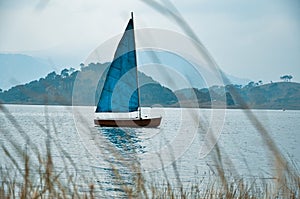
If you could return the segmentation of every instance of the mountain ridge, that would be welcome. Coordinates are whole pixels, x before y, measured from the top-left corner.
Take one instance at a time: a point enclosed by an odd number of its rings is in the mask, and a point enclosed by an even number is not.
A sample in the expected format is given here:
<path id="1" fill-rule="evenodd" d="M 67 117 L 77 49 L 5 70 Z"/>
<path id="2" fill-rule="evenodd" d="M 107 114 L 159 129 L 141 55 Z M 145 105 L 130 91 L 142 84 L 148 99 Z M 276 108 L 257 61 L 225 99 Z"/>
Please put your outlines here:
<path id="1" fill-rule="evenodd" d="M 262 84 L 251 82 L 245 86 L 232 84 L 224 86 L 213 86 L 209 88 L 189 88 L 173 91 L 163 86 L 145 74 L 139 72 L 139 80 L 142 86 L 140 89 L 141 93 L 141 106 L 148 106 L 179 107 L 202 108 L 246 108 L 238 102 L 240 102 L 239 97 L 247 104 L 247 108 L 264 109 L 295 109 L 300 110 L 300 84 L 293 82 L 277 82 L 266 84 Z M 29 104 L 62 105 L 91 105 L 93 106 L 97 104 L 104 80 L 109 63 L 92 63 L 87 66 L 82 67 L 80 71 L 73 68 L 67 69 L 63 69 L 59 75 L 54 72 L 49 73 L 46 77 L 38 79 L 22 85 L 15 86 L 4 92 L 0 90 L 0 99 L 1 103 L 14 104 Z M 81 88 L 78 93 L 74 92 L 78 87 Z M 236 92 L 236 96 L 231 94 Z"/>
<path id="2" fill-rule="evenodd" d="M 0 73 L 0 89 L 7 90 L 15 86 L 28 83 L 46 75 L 55 69 L 52 62 L 48 60 L 40 58 L 37 56 L 33 56 L 25 54 L 9 53 L 0 53 L 0 70 L 5 72 Z M 225 73 L 231 82 L 231 83 L 244 85 L 250 81 L 249 79 L 236 77 L 230 74 Z M 79 66 L 69 66 L 77 68 Z M 61 66 L 57 68 L 62 68 Z"/>
<path id="3" fill-rule="evenodd" d="M 0 72 L 0 89 L 7 90 L 12 87 L 18 85 L 37 79 L 53 70 L 47 60 L 42 59 L 23 54 L 0 53 L 0 70 L 5 72 Z"/>

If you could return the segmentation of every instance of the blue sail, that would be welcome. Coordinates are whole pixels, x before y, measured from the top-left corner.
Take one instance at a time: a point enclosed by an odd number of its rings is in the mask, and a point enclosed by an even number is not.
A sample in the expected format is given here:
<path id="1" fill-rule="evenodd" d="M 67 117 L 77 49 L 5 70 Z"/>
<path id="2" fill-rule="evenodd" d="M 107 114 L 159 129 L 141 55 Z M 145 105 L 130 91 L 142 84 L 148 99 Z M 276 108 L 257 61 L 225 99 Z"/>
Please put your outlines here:
<path id="1" fill-rule="evenodd" d="M 97 107 L 96 112 L 128 112 L 137 111 L 139 106 L 139 101 L 137 75 L 137 66 L 134 34 L 133 19 L 130 19 L 126 28 L 125 32 L 122 37 L 115 52 L 114 59 L 109 68 L 100 97 Z"/>

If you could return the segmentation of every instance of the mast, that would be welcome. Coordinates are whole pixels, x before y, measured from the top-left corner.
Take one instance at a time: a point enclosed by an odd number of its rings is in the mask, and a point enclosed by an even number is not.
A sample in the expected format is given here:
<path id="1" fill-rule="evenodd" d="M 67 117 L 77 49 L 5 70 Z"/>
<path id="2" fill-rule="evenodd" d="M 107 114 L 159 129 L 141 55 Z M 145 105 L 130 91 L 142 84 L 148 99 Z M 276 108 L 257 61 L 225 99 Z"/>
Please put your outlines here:
<path id="1" fill-rule="evenodd" d="M 134 44 L 134 48 L 135 54 L 134 52 L 135 57 L 136 67 L 136 81 L 137 85 L 138 99 L 138 115 L 139 119 L 142 119 L 141 113 L 141 109 L 140 94 L 138 79 L 138 76 L 137 61 L 136 49 L 135 40 L 134 27 L 133 16 L 133 12 L 131 12 L 131 16 L 133 28 L 132 30 L 133 32 Z"/>

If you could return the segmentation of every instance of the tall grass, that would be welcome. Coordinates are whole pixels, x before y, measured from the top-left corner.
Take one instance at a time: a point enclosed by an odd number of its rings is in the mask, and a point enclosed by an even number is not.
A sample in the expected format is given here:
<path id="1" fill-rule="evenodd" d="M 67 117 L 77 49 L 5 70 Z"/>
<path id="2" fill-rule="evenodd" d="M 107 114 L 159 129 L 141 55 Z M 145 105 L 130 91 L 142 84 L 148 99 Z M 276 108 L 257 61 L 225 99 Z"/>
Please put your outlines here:
<path id="1" fill-rule="evenodd" d="M 205 199 L 220 198 L 228 199 L 241 198 L 249 199 L 274 198 L 288 198 L 295 199 L 300 197 L 300 176 L 297 166 L 283 156 L 267 131 L 248 108 L 235 90 L 231 90 L 230 92 L 237 102 L 243 106 L 245 113 L 259 133 L 275 161 L 272 165 L 277 172 L 273 179 L 250 179 L 250 180 L 227 173 L 227 169 L 223 163 L 226 153 L 216 144 L 212 153 L 214 163 L 215 171 L 204 179 L 200 177 L 199 181 L 192 182 L 188 185 L 183 185 L 175 161 L 172 165 L 176 178 L 170 180 L 164 169 L 163 160 L 162 163 L 162 171 L 163 175 L 158 179 L 150 179 L 142 169 L 136 158 L 126 165 L 131 174 L 130 179 L 124 178 L 117 162 L 123 162 L 122 157 L 117 150 L 108 145 L 103 147 L 109 150 L 115 161 L 110 163 L 110 169 L 112 173 L 111 184 L 113 186 L 110 190 L 102 186 L 102 183 L 96 183 L 77 173 L 78 169 L 76 163 L 64 148 L 59 143 L 52 139 L 50 132 L 51 126 L 57 134 L 56 124 L 52 122 L 50 117 L 46 117 L 47 122 L 45 126 L 34 120 L 34 122 L 45 134 L 47 138 L 45 142 L 45 149 L 38 148 L 27 133 L 18 122 L 18 121 L 4 106 L 0 104 L 0 110 L 9 122 L 13 124 L 19 135 L 25 140 L 29 151 L 34 152 L 29 155 L 26 150 L 22 149 L 14 140 L 7 138 L 12 148 L 8 148 L 1 142 L 1 147 L 10 166 L 8 167 L 2 164 L 0 171 L 0 198 L 20 198 L 24 199 L 29 198 L 109 198 L 113 197 L 126 198 L 201 198 Z M 199 43 L 198 50 L 204 53 L 211 66 L 218 68 L 191 28 L 182 17 L 177 9 L 167 0 L 161 2 L 155 1 L 141 0 L 148 5 L 176 22 L 186 34 Z M 52 155 L 52 144 L 54 144 L 61 154 L 64 167 L 58 169 Z M 224 74 L 223 78 L 226 84 L 230 83 Z M 82 179 L 84 179 L 84 188 L 88 188 L 82 191 Z M 230 165 L 231 169 L 234 170 L 234 165 Z M 20 161 L 15 157 L 22 157 Z M 41 153 L 46 149 L 46 154 Z M 11 132 L 0 132 L 8 134 Z"/>
<path id="2" fill-rule="evenodd" d="M 28 145 L 28 149 L 23 149 L 10 139 L 12 149 L 7 148 L 2 142 L 1 147 L 11 166 L 0 168 L 0 198 L 109 198 L 113 197 L 124 198 L 201 198 L 205 199 L 218 198 L 299 198 L 300 182 L 299 173 L 296 166 L 290 161 L 286 161 L 280 152 L 274 154 L 275 159 L 283 159 L 287 162 L 280 166 L 275 160 L 273 166 L 276 170 L 280 170 L 273 179 L 245 179 L 226 172 L 227 170 L 223 163 L 226 154 L 222 152 L 217 144 L 212 152 L 215 171 L 206 177 L 202 178 L 198 181 L 191 182 L 187 185 L 183 185 L 180 179 L 180 175 L 174 162 L 172 167 L 176 175 L 176 179 L 170 179 L 164 169 L 163 160 L 162 163 L 162 175 L 160 179 L 150 178 L 142 169 L 137 159 L 133 158 L 131 162 L 126 162 L 126 166 L 130 171 L 130 176 L 126 179 L 119 168 L 118 161 L 123 162 L 121 153 L 109 146 L 106 147 L 115 158 L 115 162 L 110 162 L 110 166 L 113 176 L 111 179 L 112 190 L 104 189 L 101 184 L 91 181 L 83 176 L 78 177 L 76 162 L 71 157 L 58 142 L 55 142 L 50 135 L 49 130 L 51 124 L 54 130 L 57 131 L 55 124 L 48 118 L 46 127 L 36 122 L 40 129 L 47 135 L 45 143 L 46 154 L 42 155 L 42 149 L 38 148 L 11 113 L 2 104 L 0 107 L 6 118 L 15 124 L 19 134 L 26 138 Z M 62 155 L 64 164 L 64 168 L 55 168 L 56 162 L 53 160 L 51 142 L 57 147 Z M 18 161 L 15 154 L 11 151 L 13 148 L 17 152 L 17 157 L 21 157 L 21 161 Z M 34 150 L 34 154 L 29 155 L 27 151 Z M 80 178 L 85 179 L 83 187 L 82 182 Z"/>

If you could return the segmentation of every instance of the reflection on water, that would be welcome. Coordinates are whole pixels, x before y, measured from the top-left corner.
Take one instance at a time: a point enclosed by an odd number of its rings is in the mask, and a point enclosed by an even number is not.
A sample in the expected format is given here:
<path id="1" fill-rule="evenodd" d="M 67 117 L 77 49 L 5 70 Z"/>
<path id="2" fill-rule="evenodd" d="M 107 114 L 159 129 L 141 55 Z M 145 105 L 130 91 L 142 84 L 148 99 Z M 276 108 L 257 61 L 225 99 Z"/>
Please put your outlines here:
<path id="1" fill-rule="evenodd" d="M 110 186 L 104 191 L 111 193 L 111 195 L 116 195 L 119 197 L 126 196 L 126 195 L 123 189 L 125 187 L 129 188 L 134 187 L 136 179 L 136 172 L 138 172 L 137 168 L 139 167 L 138 160 L 138 154 L 145 153 L 145 147 L 142 146 L 142 141 L 137 135 L 135 129 L 129 128 L 105 128 L 101 127 L 98 128 L 99 132 L 104 138 L 107 142 L 113 146 L 113 149 L 110 150 L 110 157 L 108 160 L 110 167 L 103 169 L 109 177 L 108 181 L 104 182 Z M 99 181 L 98 183 L 104 183 Z"/>
<path id="2" fill-rule="evenodd" d="M 84 177 L 82 186 L 87 187 L 89 182 L 93 182 L 99 185 L 97 190 L 101 197 L 104 192 L 108 198 L 123 196 L 123 185 L 130 186 L 136 182 L 136 174 L 133 168 L 140 160 L 143 173 L 147 172 L 154 176 L 154 183 L 162 181 L 163 175 L 160 161 L 156 162 L 154 158 L 156 154 L 171 146 L 174 153 L 179 155 L 175 162 L 182 183 L 188 185 L 192 181 L 205 176 L 204 172 L 209 171 L 215 172 L 214 163 L 209 153 L 205 158 L 199 158 L 200 145 L 204 142 L 205 132 L 199 130 L 194 139 L 189 118 L 182 114 L 181 109 L 161 109 L 165 114 L 161 125 L 158 129 L 104 128 L 93 127 L 93 121 L 89 116 L 87 121 L 91 121 L 92 127 L 78 134 L 80 128 L 75 128 L 72 111 L 68 107 L 56 106 L 47 107 L 47 113 L 44 106 L 30 106 L 8 105 L 7 108 L 11 115 L 18 119 L 18 123 L 34 144 L 42 155 L 46 155 L 45 141 L 48 134 L 36 124 L 46 127 L 51 137 L 51 152 L 55 168 L 59 172 L 65 169 L 65 160 L 70 173 Z M 275 171 L 270 154 L 267 150 L 259 134 L 241 110 L 226 110 L 226 115 L 220 138 L 218 142 L 222 154 L 226 154 L 223 165 L 234 165 L 239 175 L 249 178 L 255 177 L 273 178 Z M 300 111 L 252 110 L 255 115 L 268 131 L 283 154 L 287 154 L 299 166 L 300 159 L 299 131 L 300 127 Z M 0 144 L 6 147 L 19 166 L 23 167 L 24 163 L 22 156 L 14 148 L 14 144 L 19 145 L 22 151 L 26 146 L 26 139 L 15 127 L 15 123 L 10 122 L 2 111 L 0 114 Z M 171 164 L 166 165 L 167 156 L 163 158 L 165 166 L 163 170 L 171 181 L 176 178 Z M 0 152 L 0 166 L 12 167 L 13 163 L 1 149 Z M 210 110 L 199 109 L 197 113 L 204 118 L 210 118 Z M 39 163 L 33 151 L 28 146 L 28 152 L 33 163 Z M 207 127 L 211 122 L 202 120 L 201 126 Z M 147 163 L 156 165 L 157 170 L 148 167 Z M 87 122 L 82 122 L 84 128 Z M 195 170 L 200 172 L 195 176 Z M 21 182 L 24 178 L 18 178 Z M 37 171 L 33 169 L 32 174 Z M 145 179 L 151 181 L 150 177 Z"/>
<path id="3" fill-rule="evenodd" d="M 135 131 L 135 129 L 129 128 L 124 129 L 120 128 L 99 128 L 99 129 L 104 137 L 108 140 L 118 149 L 120 153 L 128 154 L 129 153 L 145 153 L 145 147 L 141 146 L 142 141 L 137 135 Z"/>

